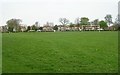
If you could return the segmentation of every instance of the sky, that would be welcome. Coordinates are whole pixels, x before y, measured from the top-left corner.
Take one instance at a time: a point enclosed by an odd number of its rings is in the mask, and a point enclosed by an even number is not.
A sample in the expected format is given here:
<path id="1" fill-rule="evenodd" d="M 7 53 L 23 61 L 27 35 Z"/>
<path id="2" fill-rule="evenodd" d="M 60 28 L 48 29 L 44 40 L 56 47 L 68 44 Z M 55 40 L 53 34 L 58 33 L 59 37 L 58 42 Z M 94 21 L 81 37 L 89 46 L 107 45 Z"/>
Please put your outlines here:
<path id="1" fill-rule="evenodd" d="M 53 22 L 55 24 L 60 24 L 59 19 L 60 18 L 66 18 L 70 20 L 70 22 L 74 22 L 75 18 L 82 17 L 88 17 L 92 22 L 95 19 L 104 20 L 104 18 L 106 15 L 107 14 L 111 14 L 113 18 L 113 21 L 115 21 L 116 16 L 117 18 L 118 10 L 118 1 L 120 0 L 0 0 L 0 17 L 1 15 L 0 25 L 5 25 L 8 20 L 13 18 L 20 19 L 22 20 L 22 24 L 29 25 L 27 26 L 32 25 L 37 21 L 38 21 L 40 26 L 41 26 L 47 22 Z"/>

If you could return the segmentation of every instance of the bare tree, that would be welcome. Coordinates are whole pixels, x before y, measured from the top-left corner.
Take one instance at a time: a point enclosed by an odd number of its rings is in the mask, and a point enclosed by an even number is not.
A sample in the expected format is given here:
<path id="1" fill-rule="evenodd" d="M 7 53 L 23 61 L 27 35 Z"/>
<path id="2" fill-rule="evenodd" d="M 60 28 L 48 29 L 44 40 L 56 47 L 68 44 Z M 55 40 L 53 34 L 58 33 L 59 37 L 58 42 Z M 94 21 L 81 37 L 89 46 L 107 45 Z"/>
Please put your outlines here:
<path id="1" fill-rule="evenodd" d="M 79 17 L 74 20 L 76 21 L 74 21 L 77 27 L 80 27 L 80 18 Z"/>
<path id="2" fill-rule="evenodd" d="M 59 21 L 63 26 L 67 25 L 69 22 L 69 20 L 65 18 L 60 18 Z"/>
<path id="3" fill-rule="evenodd" d="M 46 26 L 51 27 L 49 26 L 53 27 L 54 25 L 54 23 L 52 22 L 45 22 L 47 23 L 43 26 Z"/>
<path id="4" fill-rule="evenodd" d="M 80 18 L 79 17 L 75 19 L 75 24 L 79 25 L 80 23 Z"/>
<path id="5" fill-rule="evenodd" d="M 91 24 L 94 25 L 99 25 L 99 19 L 96 19 L 92 21 Z"/>
<path id="6" fill-rule="evenodd" d="M 112 22 L 112 18 L 111 14 L 107 14 L 105 17 L 105 19 L 109 26 L 110 26 L 110 24 L 114 23 Z"/>

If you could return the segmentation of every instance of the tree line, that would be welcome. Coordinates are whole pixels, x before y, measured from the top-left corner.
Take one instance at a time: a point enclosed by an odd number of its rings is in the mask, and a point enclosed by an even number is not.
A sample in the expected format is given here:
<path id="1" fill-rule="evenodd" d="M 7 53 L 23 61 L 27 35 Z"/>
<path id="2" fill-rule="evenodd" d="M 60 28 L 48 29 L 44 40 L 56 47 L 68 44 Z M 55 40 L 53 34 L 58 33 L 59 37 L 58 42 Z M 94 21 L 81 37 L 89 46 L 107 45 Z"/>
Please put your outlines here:
<path id="1" fill-rule="evenodd" d="M 104 29 L 112 24 L 113 25 L 116 27 L 116 30 L 119 30 L 119 26 L 117 18 L 114 23 L 112 20 L 112 16 L 109 14 L 107 14 L 104 18 L 105 20 L 98 21 L 100 20 L 98 19 L 96 19 L 90 22 L 89 23 L 89 18 L 87 17 L 76 18 L 75 21 L 75 23 L 70 22 L 69 19 L 65 18 L 59 18 L 59 21 L 64 28 L 64 26 L 75 27 L 73 26 L 80 27 L 82 25 L 99 25 L 100 27 L 100 28 Z M 19 24 L 23 21 L 20 19 L 11 19 L 6 22 L 8 29 L 7 27 L 9 33 L 10 32 L 14 32 L 15 31 L 20 32 L 21 30 L 21 25 Z M 35 22 L 35 24 L 31 26 L 27 26 L 27 27 L 26 31 L 33 30 L 37 31 L 38 30 L 42 30 L 43 28 L 44 27 L 39 27 L 38 24 L 38 22 Z M 56 25 L 54 26 L 53 27 L 54 30 L 58 30 L 58 25 Z M 49 25 L 49 23 L 46 24 Z"/>

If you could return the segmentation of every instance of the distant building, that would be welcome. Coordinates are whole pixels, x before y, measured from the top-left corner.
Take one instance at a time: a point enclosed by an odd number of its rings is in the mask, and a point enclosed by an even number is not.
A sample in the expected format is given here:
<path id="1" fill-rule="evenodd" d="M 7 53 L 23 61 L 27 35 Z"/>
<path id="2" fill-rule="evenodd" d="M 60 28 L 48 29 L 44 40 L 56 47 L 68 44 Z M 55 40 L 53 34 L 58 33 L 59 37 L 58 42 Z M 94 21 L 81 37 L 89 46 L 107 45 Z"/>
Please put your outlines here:
<path id="1" fill-rule="evenodd" d="M 82 30 L 99 30 L 100 28 L 100 26 L 98 25 L 82 25 Z"/>

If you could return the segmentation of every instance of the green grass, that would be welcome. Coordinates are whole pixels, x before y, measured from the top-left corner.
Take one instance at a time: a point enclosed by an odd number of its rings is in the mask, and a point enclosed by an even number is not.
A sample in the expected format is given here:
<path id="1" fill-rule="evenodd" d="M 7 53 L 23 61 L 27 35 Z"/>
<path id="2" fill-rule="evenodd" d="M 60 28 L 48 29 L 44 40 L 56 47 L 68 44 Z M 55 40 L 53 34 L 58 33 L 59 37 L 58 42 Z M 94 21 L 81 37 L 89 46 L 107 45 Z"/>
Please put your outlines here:
<path id="1" fill-rule="evenodd" d="M 2 72 L 2 33 L 0 33 L 0 75 Z"/>
<path id="2" fill-rule="evenodd" d="M 3 40 L 2 38 L 3 44 L 3 73 L 116 73 L 118 70 L 118 32 L 111 31 L 103 32 L 91 32 L 93 31 L 89 32 L 45 32 L 25 33 L 4 33 L 2 34 Z"/>

